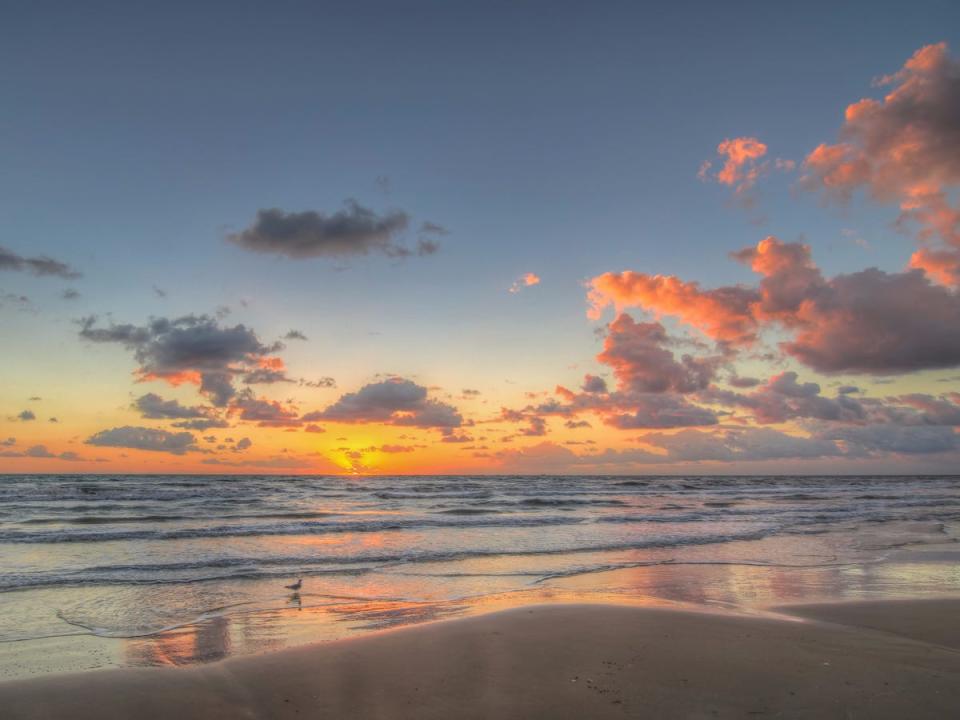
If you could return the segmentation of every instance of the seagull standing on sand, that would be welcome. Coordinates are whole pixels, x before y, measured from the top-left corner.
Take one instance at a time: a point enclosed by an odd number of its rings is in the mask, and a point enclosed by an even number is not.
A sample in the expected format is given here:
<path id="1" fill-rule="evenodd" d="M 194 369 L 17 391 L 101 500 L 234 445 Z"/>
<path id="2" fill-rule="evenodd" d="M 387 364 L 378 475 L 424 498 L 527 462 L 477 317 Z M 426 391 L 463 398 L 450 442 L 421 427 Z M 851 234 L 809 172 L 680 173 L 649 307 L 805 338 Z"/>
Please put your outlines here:
<path id="1" fill-rule="evenodd" d="M 302 586 L 302 578 L 298 578 L 297 582 L 293 584 L 285 586 L 285 588 L 295 591 L 299 591 Z"/>

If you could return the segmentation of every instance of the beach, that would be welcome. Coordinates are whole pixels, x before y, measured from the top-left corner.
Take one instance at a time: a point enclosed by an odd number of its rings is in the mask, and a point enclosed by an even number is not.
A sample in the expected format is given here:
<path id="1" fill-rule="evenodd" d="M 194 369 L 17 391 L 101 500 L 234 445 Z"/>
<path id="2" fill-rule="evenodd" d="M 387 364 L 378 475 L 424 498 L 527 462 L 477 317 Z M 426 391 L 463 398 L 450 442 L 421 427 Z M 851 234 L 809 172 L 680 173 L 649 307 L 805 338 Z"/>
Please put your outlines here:
<path id="1" fill-rule="evenodd" d="M 186 668 L 118 669 L 0 683 L 0 701 L 5 717 L 15 720 L 54 719 L 193 718 L 701 718 L 726 717 L 867 718 L 943 718 L 956 716 L 960 704 L 960 600 L 809 605 L 781 618 L 605 605 L 538 605 L 389 631 Z M 840 624 L 862 616 L 873 626 L 883 617 L 882 629 Z"/>

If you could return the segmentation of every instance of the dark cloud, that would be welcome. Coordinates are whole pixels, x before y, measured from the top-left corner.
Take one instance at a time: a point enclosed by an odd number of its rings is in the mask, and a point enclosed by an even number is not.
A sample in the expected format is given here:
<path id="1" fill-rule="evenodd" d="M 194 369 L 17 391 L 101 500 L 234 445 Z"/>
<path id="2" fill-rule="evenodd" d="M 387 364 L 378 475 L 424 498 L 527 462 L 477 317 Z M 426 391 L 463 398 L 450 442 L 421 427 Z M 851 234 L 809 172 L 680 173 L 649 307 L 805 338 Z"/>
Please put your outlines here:
<path id="1" fill-rule="evenodd" d="M 230 413 L 238 413 L 241 420 L 249 422 L 255 422 L 262 427 L 296 427 L 304 422 L 298 416 L 299 414 L 294 407 L 264 398 L 258 398 L 248 391 L 244 391 L 230 406 Z"/>
<path id="2" fill-rule="evenodd" d="M 61 298 L 65 300 L 73 300 L 77 299 L 82 295 L 75 289 L 65 289 L 61 294 Z"/>
<path id="3" fill-rule="evenodd" d="M 30 447 L 22 452 L 18 451 L 8 451 L 0 452 L 0 457 L 11 458 L 53 459 L 57 459 L 73 461 L 83 461 L 86 459 L 81 457 L 75 452 L 69 451 L 58 453 L 52 453 L 45 445 L 39 444 Z M 0 443 L 0 445 L 10 446 L 14 443 Z"/>
<path id="4" fill-rule="evenodd" d="M 206 394 L 217 407 L 225 406 L 235 394 L 233 383 L 234 375 L 255 373 L 271 365 L 265 363 L 269 355 L 283 348 L 282 344 L 264 345 L 254 331 L 241 324 L 229 327 L 206 315 L 188 315 L 173 319 L 154 318 L 147 325 L 113 324 L 106 327 L 96 327 L 96 317 L 88 317 L 81 321 L 80 337 L 92 342 L 120 344 L 131 350 L 140 366 L 138 373 L 143 380 L 162 379 L 175 385 L 185 382 L 199 384 L 201 393 Z"/>
<path id="5" fill-rule="evenodd" d="M 960 436 L 951 427 L 883 425 L 872 425 L 859 427 L 849 426 L 831 428 L 819 434 L 819 438 L 832 442 L 840 441 L 850 455 L 870 455 L 878 453 L 893 453 L 907 455 L 916 455 L 946 452 L 960 449 Z"/>
<path id="6" fill-rule="evenodd" d="M 715 433 L 693 430 L 684 430 L 671 435 L 649 434 L 642 438 L 642 442 L 668 452 L 664 459 L 671 462 L 692 461 L 747 461 L 828 457 L 837 456 L 842 453 L 833 440 L 827 438 L 795 436 L 769 428 L 746 428 Z"/>
<path id="7" fill-rule="evenodd" d="M 733 407 L 742 407 L 751 410 L 755 421 L 762 424 L 781 423 L 798 418 L 806 418 L 829 421 L 863 422 L 867 416 L 867 410 L 858 400 L 839 393 L 834 399 L 822 396 L 819 384 L 810 382 L 799 383 L 797 372 L 787 371 L 770 378 L 766 384 L 752 393 L 744 394 L 711 388 L 699 394 L 698 398 L 706 402 Z"/>
<path id="8" fill-rule="evenodd" d="M 415 251 L 398 243 L 398 238 L 409 228 L 410 218 L 404 211 L 394 210 L 380 214 L 349 199 L 343 209 L 329 215 L 315 211 L 287 212 L 276 208 L 259 210 L 253 224 L 245 230 L 227 235 L 228 241 L 253 252 L 277 254 L 296 259 L 319 257 L 341 258 L 379 253 L 393 258 L 430 254 L 436 251 L 437 243 L 427 238 L 421 238 Z"/>
<path id="9" fill-rule="evenodd" d="M 589 374 L 585 374 L 584 381 L 582 387 L 583 392 L 590 393 L 604 393 L 608 391 L 607 384 L 605 380 L 601 377 Z"/>
<path id="10" fill-rule="evenodd" d="M 670 394 L 643 394 L 631 398 L 635 408 L 631 414 L 610 414 L 603 420 L 606 424 L 621 429 L 658 429 L 715 425 L 718 421 L 717 416 L 713 411 L 690 403 L 682 397 Z"/>
<path id="11" fill-rule="evenodd" d="M 218 418 L 202 418 L 198 419 L 184 420 L 172 423 L 173 427 L 191 430 L 203 431 L 216 428 L 226 428 L 231 427 L 230 423 L 225 420 Z"/>
<path id="12" fill-rule="evenodd" d="M 0 270 L 21 271 L 31 273 L 38 276 L 55 276 L 67 279 L 73 279 L 81 277 L 80 273 L 72 269 L 69 265 L 45 256 L 27 257 L 22 256 L 0 245 Z"/>
<path id="13" fill-rule="evenodd" d="M 284 340 L 299 340 L 304 341 L 308 340 L 307 336 L 302 332 L 298 330 L 292 329 L 284 335 Z"/>
<path id="14" fill-rule="evenodd" d="M 336 388 L 336 382 L 334 378 L 330 377 L 322 377 L 316 380 L 312 380 L 300 379 L 299 383 L 301 386 L 315 388 Z"/>
<path id="15" fill-rule="evenodd" d="M 404 378 L 390 378 L 383 381 L 363 386 L 359 391 L 345 394 L 324 410 L 304 415 L 302 419 L 309 422 L 323 420 L 348 423 L 367 422 L 379 422 L 393 425 L 448 429 L 462 426 L 463 420 L 457 409 L 450 405 L 428 398 L 428 389 Z"/>
<path id="16" fill-rule="evenodd" d="M 125 448 L 168 453 L 180 455 L 197 449 L 195 436 L 188 432 L 172 432 L 160 429 L 132 426 L 124 426 L 100 431 L 88 438 L 85 442 L 90 445 L 109 447 Z"/>
<path id="17" fill-rule="evenodd" d="M 862 400 L 863 404 L 869 411 L 872 424 L 891 424 L 907 426 L 960 426 L 960 393 L 954 392 L 939 396 L 927 394 L 915 393 L 885 398 L 884 400 Z"/>
<path id="18" fill-rule="evenodd" d="M 141 416 L 148 419 L 177 419 L 208 418 L 210 410 L 201 406 L 184 406 L 176 400 L 165 400 L 160 396 L 154 393 L 148 393 L 141 396 L 134 401 L 133 407 L 140 412 Z"/>
<path id="19" fill-rule="evenodd" d="M 37 418 L 34 412 L 28 409 L 22 411 L 17 415 L 17 419 L 22 422 L 26 422 L 33 421 Z"/>

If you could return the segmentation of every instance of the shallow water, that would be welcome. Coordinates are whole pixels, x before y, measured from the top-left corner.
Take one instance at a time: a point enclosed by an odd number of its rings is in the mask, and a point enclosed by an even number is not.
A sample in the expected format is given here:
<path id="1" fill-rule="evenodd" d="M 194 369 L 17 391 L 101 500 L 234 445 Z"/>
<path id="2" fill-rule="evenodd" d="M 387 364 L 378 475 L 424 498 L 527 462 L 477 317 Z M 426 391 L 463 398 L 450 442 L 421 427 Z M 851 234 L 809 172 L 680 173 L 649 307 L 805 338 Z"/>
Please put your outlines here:
<path id="1" fill-rule="evenodd" d="M 960 593 L 955 544 L 960 536 L 960 477 L 463 477 L 89 476 L 0 476 L 0 676 L 111 665 L 194 662 L 525 602 L 594 599 L 746 608 L 817 599 L 912 597 Z M 283 589 L 298 576 L 305 578 L 299 594 Z"/>

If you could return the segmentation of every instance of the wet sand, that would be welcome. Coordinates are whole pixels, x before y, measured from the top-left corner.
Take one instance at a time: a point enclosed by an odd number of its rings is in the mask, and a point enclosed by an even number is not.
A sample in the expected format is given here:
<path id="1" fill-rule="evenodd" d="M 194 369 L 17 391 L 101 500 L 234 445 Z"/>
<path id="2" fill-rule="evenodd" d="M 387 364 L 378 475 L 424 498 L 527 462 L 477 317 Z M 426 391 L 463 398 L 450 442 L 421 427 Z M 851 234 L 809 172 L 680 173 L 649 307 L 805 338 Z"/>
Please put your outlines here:
<path id="1" fill-rule="evenodd" d="M 803 606 L 786 609 L 810 620 L 749 617 L 609 605 L 533 606 L 260 655 L 232 658 L 206 666 L 112 670 L 0 683 L 0 705 L 5 719 L 74 718 L 78 720 L 241 718 L 712 718 L 716 717 L 855 718 L 940 718 L 960 716 L 960 600 Z"/>

